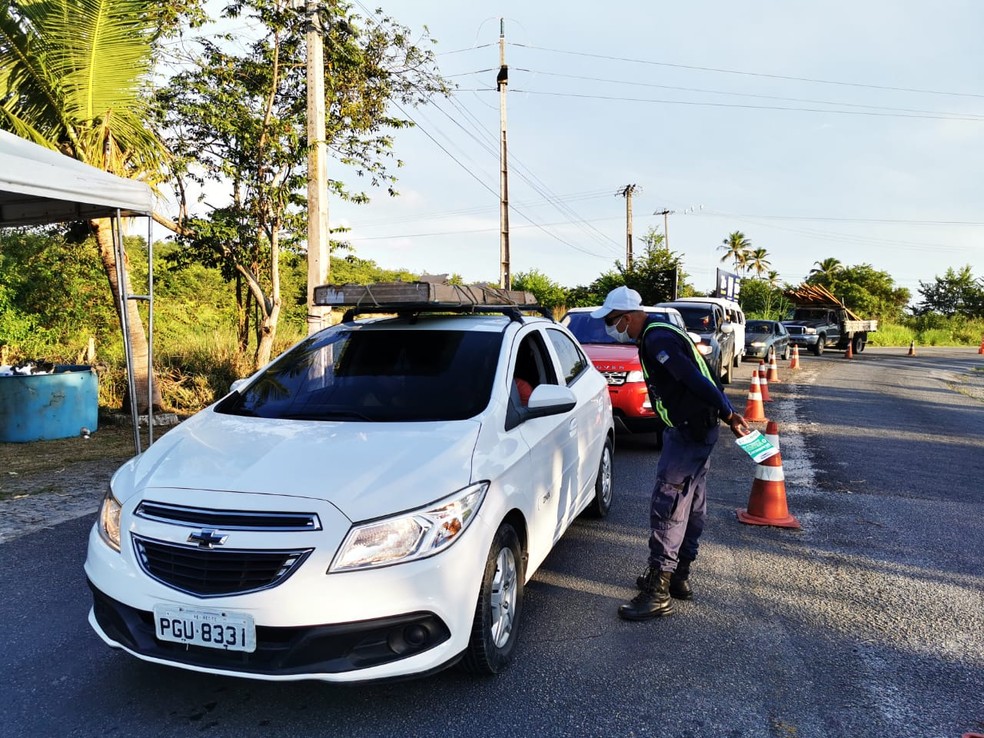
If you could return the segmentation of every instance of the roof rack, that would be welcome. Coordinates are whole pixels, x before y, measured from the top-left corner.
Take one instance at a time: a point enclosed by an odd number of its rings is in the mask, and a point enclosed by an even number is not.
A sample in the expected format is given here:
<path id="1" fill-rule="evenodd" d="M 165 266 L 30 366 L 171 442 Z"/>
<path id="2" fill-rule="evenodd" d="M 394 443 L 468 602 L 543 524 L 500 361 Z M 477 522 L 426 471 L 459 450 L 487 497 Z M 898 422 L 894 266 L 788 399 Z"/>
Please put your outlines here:
<path id="1" fill-rule="evenodd" d="M 418 314 L 422 312 L 480 313 L 485 312 L 502 313 L 514 320 L 522 320 L 522 312 L 534 312 L 552 319 L 552 315 L 536 303 L 535 297 L 529 291 L 507 290 L 487 285 L 461 285 L 419 281 L 415 282 L 386 282 L 369 285 L 349 284 L 315 286 L 314 301 L 316 305 L 336 307 L 349 307 L 342 320 L 349 321 L 358 314 L 377 313 Z"/>

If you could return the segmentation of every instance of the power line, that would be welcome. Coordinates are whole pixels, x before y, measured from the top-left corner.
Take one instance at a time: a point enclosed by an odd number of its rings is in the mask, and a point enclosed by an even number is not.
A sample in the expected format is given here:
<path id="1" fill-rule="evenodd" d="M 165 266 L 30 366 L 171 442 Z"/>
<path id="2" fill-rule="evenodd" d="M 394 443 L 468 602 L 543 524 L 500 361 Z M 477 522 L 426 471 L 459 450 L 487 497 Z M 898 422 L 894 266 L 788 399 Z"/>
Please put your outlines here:
<path id="1" fill-rule="evenodd" d="M 984 119 L 984 115 L 891 107 L 832 101 L 797 98 L 789 97 L 698 88 L 632 81 L 623 79 L 609 79 L 559 73 L 526 68 L 514 67 L 516 71 L 528 72 L 533 74 L 612 84 L 664 89 L 678 91 L 784 101 L 826 105 L 837 105 L 858 108 L 906 113 L 914 113 L 947 116 L 971 116 L 977 118 Z"/>
<path id="2" fill-rule="evenodd" d="M 756 110 L 767 110 L 834 114 L 862 116 L 948 120 L 960 120 L 974 122 L 984 122 L 984 117 L 973 117 L 961 115 L 934 115 L 895 113 L 884 113 L 872 111 L 844 110 L 781 106 L 774 106 L 692 101 L 635 98 L 573 93 L 547 92 L 534 90 L 516 89 L 515 93 L 557 97 L 565 97 L 623 102 L 632 102 L 724 108 L 732 108 Z"/>
<path id="3" fill-rule="evenodd" d="M 541 51 L 640 64 L 707 72 L 793 81 L 891 91 L 962 97 L 984 98 L 984 94 L 933 90 L 916 88 L 899 87 L 784 75 L 752 72 L 741 70 L 698 66 L 612 56 L 583 52 L 549 48 L 519 43 L 513 43 L 509 45 Z"/>

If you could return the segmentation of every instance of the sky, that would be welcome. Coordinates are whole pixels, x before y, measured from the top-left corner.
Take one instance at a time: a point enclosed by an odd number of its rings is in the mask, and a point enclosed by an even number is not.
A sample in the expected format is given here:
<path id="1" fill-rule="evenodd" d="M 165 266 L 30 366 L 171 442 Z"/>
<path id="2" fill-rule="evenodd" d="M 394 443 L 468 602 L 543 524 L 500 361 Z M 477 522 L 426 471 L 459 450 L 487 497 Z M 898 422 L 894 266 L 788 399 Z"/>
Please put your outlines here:
<path id="1" fill-rule="evenodd" d="M 590 3 L 579 0 L 534 0 L 481 3 L 443 0 L 354 0 L 355 12 L 375 16 L 377 8 L 419 33 L 426 25 L 434 39 L 440 71 L 458 88 L 450 97 L 407 112 L 418 126 L 395 134 L 399 198 L 377 190 L 367 206 L 332 200 L 328 211 L 332 227 L 345 226 L 356 255 L 386 268 L 459 275 L 467 282 L 499 282 L 499 94 L 495 91 L 501 18 L 506 43 L 511 273 L 539 271 L 566 288 L 588 284 L 626 259 L 626 187 L 632 185 L 634 253 L 649 228 L 668 229 L 668 242 L 699 292 L 713 289 L 716 268 L 730 268 L 720 244 L 732 231 L 742 231 L 754 248 L 763 247 L 780 279 L 795 285 L 821 260 L 833 257 L 848 265 L 867 264 L 888 273 L 918 301 L 918 284 L 969 264 L 975 276 L 984 277 L 984 48 L 984 3 L 979 0 L 826 0 L 822 3 L 779 0 Z M 333 162 L 330 174 L 356 184 L 355 174 Z"/>

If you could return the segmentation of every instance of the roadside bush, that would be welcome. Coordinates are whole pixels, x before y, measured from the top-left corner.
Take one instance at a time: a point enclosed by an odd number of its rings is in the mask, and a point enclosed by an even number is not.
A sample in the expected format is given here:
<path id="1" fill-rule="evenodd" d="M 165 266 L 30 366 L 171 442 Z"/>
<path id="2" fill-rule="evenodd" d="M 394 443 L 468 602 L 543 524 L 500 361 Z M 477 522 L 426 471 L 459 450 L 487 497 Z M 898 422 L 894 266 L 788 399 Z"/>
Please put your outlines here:
<path id="1" fill-rule="evenodd" d="M 917 340 L 915 332 L 910 328 L 906 326 L 887 322 L 879 322 L 879 326 L 877 331 L 869 334 L 869 345 L 874 346 L 907 346 L 913 339 Z"/>

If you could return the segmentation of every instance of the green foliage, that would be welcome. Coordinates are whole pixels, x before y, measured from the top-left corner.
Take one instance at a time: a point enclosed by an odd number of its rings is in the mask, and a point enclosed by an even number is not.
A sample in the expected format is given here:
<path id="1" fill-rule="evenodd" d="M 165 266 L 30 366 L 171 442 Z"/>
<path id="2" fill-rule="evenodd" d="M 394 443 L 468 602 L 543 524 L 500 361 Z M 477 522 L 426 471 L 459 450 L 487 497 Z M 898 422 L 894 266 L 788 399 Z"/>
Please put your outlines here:
<path id="1" fill-rule="evenodd" d="M 535 269 L 527 272 L 514 275 L 512 282 L 512 288 L 516 290 L 525 290 L 531 292 L 535 297 L 539 305 L 550 310 L 555 310 L 564 306 L 567 300 L 567 292 L 563 287 L 549 279 L 546 275 Z"/>
<path id="2" fill-rule="evenodd" d="M 781 288 L 771 286 L 766 280 L 742 280 L 739 302 L 748 318 L 771 320 L 781 320 L 785 318 L 790 308 L 791 304 L 784 294 Z"/>
<path id="3" fill-rule="evenodd" d="M 0 342 L 5 342 L 22 357 L 73 364 L 83 352 L 91 335 L 101 342 L 118 341 L 119 330 L 112 298 L 92 240 L 72 244 L 56 231 L 22 230 L 0 233 L 0 300 L 6 299 L 9 308 L 0 310 Z"/>
<path id="4" fill-rule="evenodd" d="M 153 175 L 160 171 L 166 155 L 160 141 L 146 124 L 149 117 L 144 88 L 152 67 L 154 42 L 161 29 L 159 23 L 170 21 L 159 11 L 157 0 L 101 0 L 97 2 L 33 2 L 3 3 L 0 25 L 0 127 L 100 168 L 124 176 Z"/>
<path id="5" fill-rule="evenodd" d="M 811 284 L 822 285 L 830 291 L 850 309 L 864 318 L 897 321 L 901 320 L 912 293 L 908 289 L 895 286 L 894 279 L 886 272 L 877 270 L 869 264 L 862 264 L 854 266 L 836 266 L 831 264 L 837 260 L 828 259 L 823 262 L 815 262 L 820 265 L 826 264 L 824 271 L 813 270 L 805 282 Z"/>
<path id="6" fill-rule="evenodd" d="M 615 261 L 615 269 L 602 274 L 589 286 L 579 286 L 567 291 L 567 307 L 581 307 L 601 304 L 612 289 L 626 284 L 639 292 L 644 304 L 650 305 L 671 300 L 675 296 L 685 296 L 693 294 L 693 286 L 688 282 L 689 276 L 683 269 L 681 255 L 670 250 L 664 244 L 664 235 L 652 226 L 642 239 L 644 250 L 633 262 L 631 269 L 626 269 L 620 261 Z"/>
<path id="7" fill-rule="evenodd" d="M 886 322 L 879 322 L 878 331 L 868 334 L 868 342 L 870 346 L 908 346 L 910 342 L 917 337 L 917 333 L 906 325 Z"/>
<path id="8" fill-rule="evenodd" d="M 736 231 L 729 234 L 722 242 L 718 249 L 726 252 L 719 261 L 723 262 L 731 260 L 736 272 L 740 273 L 744 271 L 752 254 L 752 243 L 741 231 Z"/>
<path id="9" fill-rule="evenodd" d="M 924 314 L 933 312 L 948 316 L 960 315 L 970 317 L 984 317 L 984 278 L 975 280 L 969 264 L 956 271 L 949 267 L 943 277 L 936 276 L 933 283 L 920 282 L 919 292 L 924 299 L 915 309 L 916 314 Z"/>

